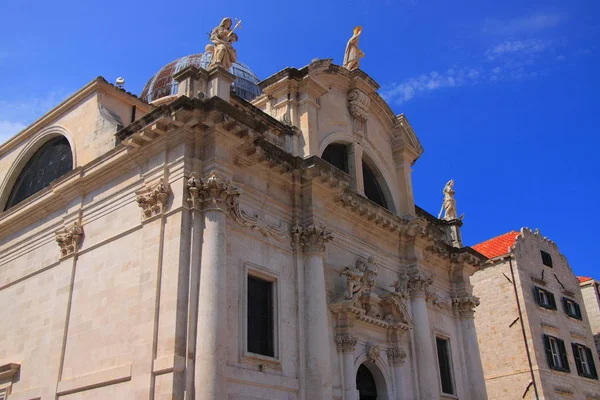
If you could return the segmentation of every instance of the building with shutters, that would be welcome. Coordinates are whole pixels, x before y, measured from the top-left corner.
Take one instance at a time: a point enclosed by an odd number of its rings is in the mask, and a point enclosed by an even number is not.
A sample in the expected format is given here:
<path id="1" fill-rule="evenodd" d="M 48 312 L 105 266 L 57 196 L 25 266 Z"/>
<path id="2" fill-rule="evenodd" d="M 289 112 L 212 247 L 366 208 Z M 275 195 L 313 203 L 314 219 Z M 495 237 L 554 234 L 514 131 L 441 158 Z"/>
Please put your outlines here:
<path id="1" fill-rule="evenodd" d="M 539 232 L 524 228 L 520 232 L 512 231 L 473 246 L 476 250 L 489 258 L 483 269 L 473 275 L 474 294 L 480 297 L 481 304 L 476 312 L 475 321 L 489 399 L 600 399 L 600 384 L 598 380 L 598 355 L 594 350 L 594 338 L 590 326 L 590 319 L 583 304 L 584 298 L 577 279 L 567 261 L 554 242 L 542 236 Z"/>
<path id="2" fill-rule="evenodd" d="M 590 277 L 578 277 L 583 298 L 583 304 L 585 307 L 589 320 L 598 353 L 600 356 L 600 282 Z"/>
<path id="3" fill-rule="evenodd" d="M 470 277 L 487 259 L 459 241 L 460 220 L 439 220 L 414 204 L 410 172 L 423 150 L 405 115 L 395 115 L 378 93 L 379 85 L 362 70 L 335 65 L 331 59 L 316 60 L 301 68 L 286 68 L 261 81 L 246 65 L 235 62 L 230 69 L 209 68 L 210 56 L 193 54 L 168 64 L 149 80 L 140 98 L 98 77 L 0 147 L 0 304 L 0 390 L 9 400 L 86 399 L 289 400 L 442 399 L 481 400 L 487 398 L 472 315 L 479 302 L 472 294 Z"/>

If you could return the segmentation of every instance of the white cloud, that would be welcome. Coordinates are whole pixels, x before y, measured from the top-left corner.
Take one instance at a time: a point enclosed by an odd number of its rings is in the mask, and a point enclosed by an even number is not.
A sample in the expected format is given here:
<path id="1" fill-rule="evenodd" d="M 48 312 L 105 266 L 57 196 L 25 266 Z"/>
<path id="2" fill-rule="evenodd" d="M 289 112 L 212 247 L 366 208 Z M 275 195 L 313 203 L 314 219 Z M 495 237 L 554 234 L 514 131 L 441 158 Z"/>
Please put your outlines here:
<path id="1" fill-rule="evenodd" d="M 482 31 L 485 33 L 503 35 L 508 36 L 531 33 L 535 33 L 556 27 L 565 19 L 565 16 L 557 13 L 540 13 L 524 17 L 520 17 L 508 20 L 488 19 L 484 22 Z"/>
<path id="2" fill-rule="evenodd" d="M 493 47 L 493 48 L 487 50 L 485 54 L 488 60 L 494 60 L 500 57 L 508 55 L 530 55 L 543 52 L 550 47 L 552 43 L 550 41 L 534 40 L 517 40 L 513 41 L 506 41 Z"/>
<path id="3" fill-rule="evenodd" d="M 51 109 L 68 97 L 68 91 L 63 89 L 51 91 L 41 97 L 34 97 L 26 99 L 22 98 L 16 99 L 0 99 L 0 144 L 5 142 L 30 124 L 41 117 Z"/>

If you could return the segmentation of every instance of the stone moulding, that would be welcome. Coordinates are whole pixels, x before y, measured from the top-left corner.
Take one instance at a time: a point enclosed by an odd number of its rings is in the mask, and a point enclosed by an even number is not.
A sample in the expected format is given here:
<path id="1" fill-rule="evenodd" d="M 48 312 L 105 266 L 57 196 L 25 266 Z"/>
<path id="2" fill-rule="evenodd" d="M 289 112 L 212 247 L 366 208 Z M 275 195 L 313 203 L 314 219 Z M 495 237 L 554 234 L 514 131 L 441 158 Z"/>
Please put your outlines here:
<path id="1" fill-rule="evenodd" d="M 77 222 L 73 222 L 72 224 L 63 228 L 55 233 L 55 239 L 60 249 L 61 257 L 65 257 L 77 252 L 80 246 L 83 235 L 83 227 Z"/>
<path id="2" fill-rule="evenodd" d="M 143 219 L 147 219 L 164 212 L 169 198 L 171 194 L 171 191 L 168 184 L 167 185 L 162 178 L 154 185 L 148 186 L 136 192 L 136 200 L 138 204 L 142 209 Z"/>
<path id="3" fill-rule="evenodd" d="M 242 192 L 240 188 L 215 171 L 213 171 L 204 179 L 200 178 L 197 173 L 193 173 L 188 177 L 187 186 L 189 196 L 187 200 L 192 209 L 199 210 L 214 209 L 218 209 L 225 212 L 237 223 L 241 226 L 249 228 L 253 231 L 261 233 L 264 237 L 271 237 L 275 239 L 280 240 L 288 235 L 288 229 L 281 223 L 277 226 L 268 223 L 262 218 L 257 215 L 252 216 L 241 209 L 239 202 L 239 198 Z"/>

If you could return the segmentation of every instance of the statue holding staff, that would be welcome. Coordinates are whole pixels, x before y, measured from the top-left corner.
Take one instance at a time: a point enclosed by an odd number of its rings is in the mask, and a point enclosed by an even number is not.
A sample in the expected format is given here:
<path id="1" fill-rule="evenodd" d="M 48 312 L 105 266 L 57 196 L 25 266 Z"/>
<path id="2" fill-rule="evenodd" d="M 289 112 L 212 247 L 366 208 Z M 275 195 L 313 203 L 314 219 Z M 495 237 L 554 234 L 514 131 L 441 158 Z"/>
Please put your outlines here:
<path id="1" fill-rule="evenodd" d="M 212 48 L 213 55 L 210 63 L 208 69 L 218 66 L 228 70 L 237 59 L 237 55 L 236 51 L 233 47 L 232 43 L 238 41 L 238 36 L 233 32 L 241 25 L 241 20 L 235 20 L 237 21 L 236 25 L 232 28 L 232 21 L 230 17 L 225 17 L 218 26 L 213 29 L 210 35 L 210 39 L 213 44 Z M 211 49 L 207 48 L 209 52 Z M 206 47 L 211 47 L 210 45 Z"/>

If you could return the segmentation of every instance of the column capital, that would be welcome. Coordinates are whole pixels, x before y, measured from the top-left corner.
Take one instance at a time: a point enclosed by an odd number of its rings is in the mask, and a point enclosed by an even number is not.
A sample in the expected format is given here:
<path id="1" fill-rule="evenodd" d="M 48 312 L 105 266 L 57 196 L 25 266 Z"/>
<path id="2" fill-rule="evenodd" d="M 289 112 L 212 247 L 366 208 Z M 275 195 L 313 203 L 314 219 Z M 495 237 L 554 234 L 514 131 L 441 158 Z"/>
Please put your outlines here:
<path id="1" fill-rule="evenodd" d="M 295 250 L 300 248 L 302 250 L 306 253 L 320 253 L 324 252 L 326 248 L 326 244 L 332 240 L 333 236 L 331 232 L 327 230 L 325 226 L 321 224 L 310 224 L 303 226 L 297 223 L 292 228 L 292 248 Z"/>
<path id="2" fill-rule="evenodd" d="M 76 221 L 71 224 L 66 226 L 59 230 L 55 232 L 55 239 L 60 249 L 60 254 L 61 258 L 68 256 L 78 251 L 84 234 L 83 227 Z"/>
<path id="3" fill-rule="evenodd" d="M 417 272 L 410 273 L 408 277 L 408 287 L 411 297 L 425 296 L 428 288 L 433 282 L 432 275 L 421 271 L 415 271 Z"/>
<path id="4" fill-rule="evenodd" d="M 191 207 L 196 210 L 218 210 L 228 213 L 234 208 L 241 194 L 241 189 L 235 185 L 229 180 L 219 173 L 213 170 L 205 178 L 201 178 L 195 173 L 190 174 L 187 183 L 187 188 L 190 196 L 187 200 Z"/>
<path id="5" fill-rule="evenodd" d="M 406 359 L 407 355 L 406 351 L 403 348 L 399 347 L 398 348 L 394 348 L 388 349 L 387 354 L 388 354 L 388 358 L 393 366 L 398 366 L 403 365 Z"/>
<path id="6" fill-rule="evenodd" d="M 357 342 L 357 338 L 349 334 L 338 334 L 335 338 L 338 353 L 353 353 L 355 349 Z"/>
<path id="7" fill-rule="evenodd" d="M 456 296 L 453 300 L 453 307 L 455 311 L 463 318 L 474 318 L 475 309 L 480 303 L 480 299 L 475 296 L 466 296 L 460 297 Z"/>

